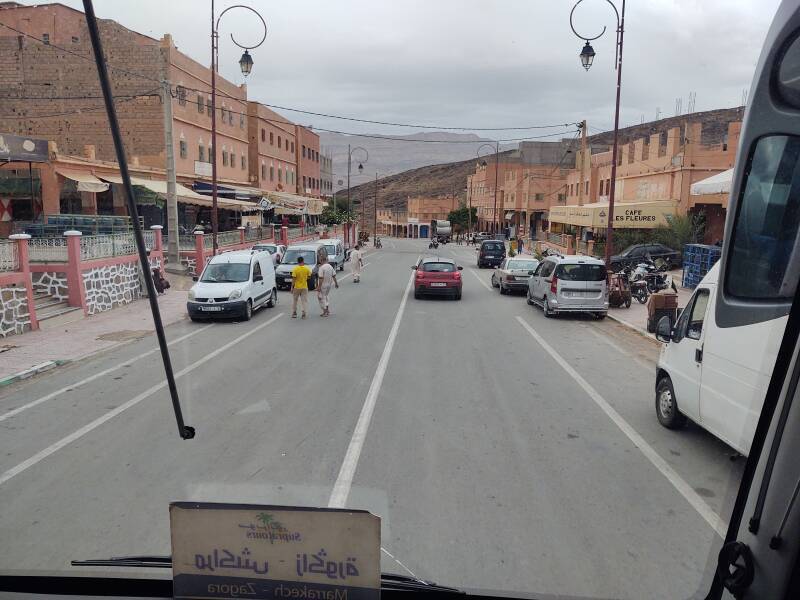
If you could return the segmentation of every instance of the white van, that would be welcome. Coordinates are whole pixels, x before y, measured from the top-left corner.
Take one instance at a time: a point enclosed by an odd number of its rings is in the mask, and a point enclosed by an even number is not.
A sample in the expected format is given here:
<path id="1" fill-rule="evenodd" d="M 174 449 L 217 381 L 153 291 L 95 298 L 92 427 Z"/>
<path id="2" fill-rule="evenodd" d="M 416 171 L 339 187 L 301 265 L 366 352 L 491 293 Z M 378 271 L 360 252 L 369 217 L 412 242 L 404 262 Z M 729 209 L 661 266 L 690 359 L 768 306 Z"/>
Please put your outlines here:
<path id="1" fill-rule="evenodd" d="M 702 280 L 672 329 L 666 316 L 658 323 L 656 337 L 663 343 L 657 367 L 655 405 L 656 415 L 663 426 L 673 429 L 681 428 L 690 419 L 722 440 L 743 455 L 748 454 L 788 317 L 742 326 L 722 328 L 715 323 L 715 306 L 720 266 L 718 262 Z"/>
<path id="2" fill-rule="evenodd" d="M 327 238 L 319 240 L 319 241 L 324 247 L 327 253 L 328 262 L 338 271 L 343 271 L 346 260 L 346 255 L 343 241 L 337 238 Z"/>
<path id="3" fill-rule="evenodd" d="M 251 318 L 253 311 L 262 306 L 273 307 L 277 304 L 277 291 L 272 256 L 268 251 L 241 250 L 228 252 L 212 257 L 188 293 L 187 308 L 190 318 L 194 321 L 223 316 L 237 316 L 247 320 Z"/>

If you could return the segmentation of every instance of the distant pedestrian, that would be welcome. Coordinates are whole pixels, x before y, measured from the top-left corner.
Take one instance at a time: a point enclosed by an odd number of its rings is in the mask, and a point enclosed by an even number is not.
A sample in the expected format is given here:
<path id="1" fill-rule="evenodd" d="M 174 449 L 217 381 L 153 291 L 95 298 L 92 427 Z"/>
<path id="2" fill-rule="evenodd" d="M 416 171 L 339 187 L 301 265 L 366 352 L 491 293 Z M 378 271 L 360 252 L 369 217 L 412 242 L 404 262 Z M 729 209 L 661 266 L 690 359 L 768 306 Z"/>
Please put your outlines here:
<path id="1" fill-rule="evenodd" d="M 522 254 L 524 246 L 524 242 L 523 237 L 520 233 L 517 237 L 517 250 L 518 254 Z"/>
<path id="2" fill-rule="evenodd" d="M 363 265 L 363 255 L 361 249 L 361 244 L 357 243 L 351 252 L 350 257 L 352 271 L 353 277 L 353 281 L 356 283 L 360 282 L 360 276 Z"/>
<path id="3" fill-rule="evenodd" d="M 308 280 L 311 276 L 311 269 L 305 265 L 303 257 L 299 256 L 297 260 L 298 264 L 291 270 L 292 284 L 291 288 L 292 296 L 292 318 L 297 318 L 297 305 L 299 299 L 301 306 L 302 314 L 301 318 L 305 319 L 307 315 Z"/>
<path id="4" fill-rule="evenodd" d="M 320 261 L 320 265 L 318 269 L 317 278 L 318 283 L 317 288 L 317 297 L 322 312 L 320 316 L 325 317 L 330 316 L 330 308 L 329 295 L 331 290 L 334 286 L 338 289 L 339 285 L 336 276 L 335 269 L 329 264 L 326 256 L 322 256 Z"/>

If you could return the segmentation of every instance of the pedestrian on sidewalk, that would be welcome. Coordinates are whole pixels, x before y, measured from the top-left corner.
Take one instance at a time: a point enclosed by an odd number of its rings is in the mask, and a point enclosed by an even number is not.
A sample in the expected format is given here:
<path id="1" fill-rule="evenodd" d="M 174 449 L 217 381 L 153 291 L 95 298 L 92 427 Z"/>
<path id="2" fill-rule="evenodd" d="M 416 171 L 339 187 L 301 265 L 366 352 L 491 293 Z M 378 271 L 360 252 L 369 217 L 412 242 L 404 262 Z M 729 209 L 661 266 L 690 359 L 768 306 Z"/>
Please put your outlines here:
<path id="1" fill-rule="evenodd" d="M 355 244 L 350 256 L 353 278 L 354 283 L 360 283 L 360 276 L 363 265 L 363 255 L 360 242 Z"/>
<path id="2" fill-rule="evenodd" d="M 318 285 L 317 286 L 317 297 L 322 312 L 320 316 L 325 317 L 330 316 L 330 312 L 329 293 L 334 286 L 338 289 L 339 285 L 336 276 L 335 269 L 328 262 L 327 256 L 323 255 L 320 260 L 317 276 Z"/>
<path id="3" fill-rule="evenodd" d="M 308 280 L 311 276 L 311 270 L 304 263 L 303 257 L 299 256 L 297 260 L 298 264 L 291 270 L 292 284 L 291 290 L 292 296 L 292 318 L 297 318 L 297 308 L 298 300 L 300 301 L 302 314 L 301 318 L 305 319 L 307 315 Z"/>
<path id="4" fill-rule="evenodd" d="M 523 238 L 521 234 L 520 233 L 517 237 L 517 250 L 518 254 L 522 254 L 524 246 L 524 242 Z"/>

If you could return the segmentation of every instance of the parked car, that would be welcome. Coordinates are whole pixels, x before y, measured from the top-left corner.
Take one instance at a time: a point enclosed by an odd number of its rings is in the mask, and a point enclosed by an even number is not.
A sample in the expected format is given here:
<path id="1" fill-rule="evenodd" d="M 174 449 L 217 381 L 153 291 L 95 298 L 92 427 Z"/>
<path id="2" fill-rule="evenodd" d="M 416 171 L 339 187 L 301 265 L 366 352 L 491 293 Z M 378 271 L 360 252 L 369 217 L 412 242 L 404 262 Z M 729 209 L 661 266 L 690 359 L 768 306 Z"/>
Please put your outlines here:
<path id="1" fill-rule="evenodd" d="M 238 316 L 248 321 L 255 310 L 263 306 L 274 307 L 277 302 L 277 293 L 275 275 L 271 255 L 265 251 L 240 250 L 228 252 L 212 257 L 188 293 L 187 310 L 192 321 L 196 321 L 221 316 Z"/>
<path id="2" fill-rule="evenodd" d="M 287 248 L 284 256 L 281 262 L 276 268 L 276 284 L 278 289 L 290 289 L 292 283 L 291 274 L 292 269 L 298 264 L 298 258 L 302 255 L 305 265 L 312 269 L 312 275 L 308 282 L 310 291 L 316 289 L 317 271 L 317 259 L 318 253 L 323 245 L 321 242 L 305 242 L 291 245 Z"/>
<path id="3" fill-rule="evenodd" d="M 347 257 L 343 242 L 339 239 L 334 238 L 328 239 L 320 240 L 324 247 L 327 253 L 328 261 L 336 270 L 343 271 Z"/>
<path id="4" fill-rule="evenodd" d="M 569 255 L 567 256 L 548 256 L 539 265 L 529 279 L 527 297 L 528 304 L 541 306 L 546 317 L 551 317 L 563 312 L 583 312 L 590 313 L 601 319 L 607 315 L 608 307 L 608 297 L 605 264 L 601 259 L 586 256 Z"/>
<path id="5" fill-rule="evenodd" d="M 501 240 L 485 240 L 480 243 L 478 250 L 477 263 L 478 268 L 491 267 L 500 265 L 506 257 L 505 243 Z"/>
<path id="6" fill-rule="evenodd" d="M 650 258 L 657 264 L 663 261 L 669 270 L 681 265 L 681 253 L 662 244 L 657 244 L 636 244 L 628 247 L 620 253 L 612 256 L 610 260 L 610 267 L 613 272 L 618 272 L 627 266 L 634 267 L 639 263 Z"/>
<path id="7" fill-rule="evenodd" d="M 657 365 L 655 396 L 655 407 L 658 420 L 665 428 L 676 429 L 682 427 L 689 419 L 719 438 L 743 455 L 748 455 L 779 348 L 781 336 L 774 333 L 784 331 L 788 316 L 731 327 L 720 327 L 715 319 L 720 263 L 717 263 L 701 281 L 674 326 L 670 326 L 669 318 L 665 317 L 657 324 L 656 336 L 663 344 Z"/>
<path id="8" fill-rule="evenodd" d="M 452 259 L 440 257 L 426 257 L 421 259 L 411 268 L 416 271 L 414 285 L 414 297 L 418 299 L 425 295 L 448 295 L 457 300 L 461 300 L 462 292 L 462 279 L 460 271 L 464 268 L 455 263 Z"/>
<path id="9" fill-rule="evenodd" d="M 538 266 L 540 261 L 534 258 L 524 257 L 506 258 L 501 264 L 492 274 L 491 280 L 492 286 L 498 288 L 501 294 L 505 294 L 511 291 L 526 291 L 528 288 L 528 280 Z"/>
<path id="10" fill-rule="evenodd" d="M 492 239 L 493 236 L 490 233 L 486 232 L 480 232 L 473 235 L 473 242 L 475 243 L 479 243 L 485 240 Z"/>
<path id="11" fill-rule="evenodd" d="M 287 247 L 283 244 L 267 243 L 262 243 L 260 244 L 256 244 L 252 246 L 252 250 L 257 251 L 266 251 L 271 254 L 274 266 L 280 263 Z"/>

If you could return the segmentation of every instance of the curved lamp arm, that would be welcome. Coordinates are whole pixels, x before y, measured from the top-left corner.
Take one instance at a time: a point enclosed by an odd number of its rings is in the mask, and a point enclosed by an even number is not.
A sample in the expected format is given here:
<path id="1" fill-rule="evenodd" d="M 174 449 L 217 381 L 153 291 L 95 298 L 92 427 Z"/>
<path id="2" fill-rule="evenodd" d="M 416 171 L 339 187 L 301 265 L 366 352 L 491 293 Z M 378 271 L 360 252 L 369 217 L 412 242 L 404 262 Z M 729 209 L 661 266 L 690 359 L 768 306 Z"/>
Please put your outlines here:
<path id="1" fill-rule="evenodd" d="M 571 10 L 570 15 L 570 26 L 574 34 L 580 39 L 585 40 L 588 46 L 588 42 L 598 39 L 605 33 L 607 28 L 604 25 L 601 32 L 595 36 L 585 36 L 578 33 L 575 28 L 573 22 L 573 15 L 575 10 L 583 0 L 578 0 Z M 615 14 L 617 26 L 616 30 L 617 34 L 617 45 L 615 53 L 615 68 L 616 70 L 619 48 L 618 49 L 619 40 L 619 34 L 621 26 L 619 11 L 614 3 L 610 0 L 606 0 L 613 9 Z"/>
<path id="2" fill-rule="evenodd" d="M 219 27 L 219 23 L 223 15 L 230 10 L 236 8 L 243 8 L 249 10 L 257 16 L 262 23 L 264 30 L 261 40 L 256 45 L 249 46 L 241 44 L 237 41 L 232 32 L 230 36 L 234 44 L 241 48 L 246 50 L 253 49 L 261 45 L 265 41 L 268 31 L 266 23 L 262 16 L 254 9 L 245 5 L 233 5 L 222 11 L 216 21 L 215 29 L 218 33 Z"/>

